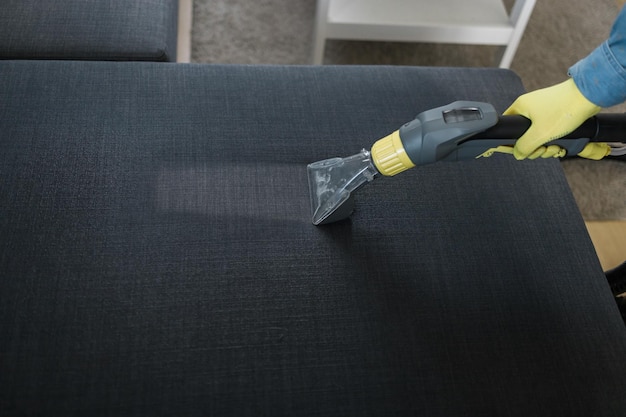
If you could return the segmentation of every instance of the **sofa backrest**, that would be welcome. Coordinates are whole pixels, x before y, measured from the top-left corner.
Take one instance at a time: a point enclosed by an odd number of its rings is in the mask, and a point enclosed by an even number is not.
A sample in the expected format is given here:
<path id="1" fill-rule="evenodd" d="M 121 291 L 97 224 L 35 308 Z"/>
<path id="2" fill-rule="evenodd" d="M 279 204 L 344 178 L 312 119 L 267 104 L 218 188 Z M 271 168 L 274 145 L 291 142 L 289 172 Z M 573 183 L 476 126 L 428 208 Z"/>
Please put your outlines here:
<path id="1" fill-rule="evenodd" d="M 69 0 L 49 1 L 27 0 L 6 0 L 0 3 L 0 59 L 47 59 L 145 61 L 176 61 L 176 52 L 178 5 L 178 0 L 137 0 L 129 1 Z"/>

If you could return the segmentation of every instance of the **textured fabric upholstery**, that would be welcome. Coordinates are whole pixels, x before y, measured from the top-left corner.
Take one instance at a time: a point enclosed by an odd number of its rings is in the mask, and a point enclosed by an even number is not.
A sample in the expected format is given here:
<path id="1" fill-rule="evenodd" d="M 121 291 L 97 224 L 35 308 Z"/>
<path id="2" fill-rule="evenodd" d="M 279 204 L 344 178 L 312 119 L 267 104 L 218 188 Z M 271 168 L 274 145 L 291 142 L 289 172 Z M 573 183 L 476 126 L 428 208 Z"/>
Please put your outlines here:
<path id="1" fill-rule="evenodd" d="M 625 416 L 626 408 L 626 331 L 558 161 L 517 161 L 505 156 L 460 163 L 438 163 L 372 182 L 356 194 L 356 213 L 347 221 L 321 227 L 312 226 L 305 164 L 358 152 L 424 110 L 460 99 L 489 101 L 502 111 L 523 89 L 517 75 L 505 70 L 389 67 L 279 67 L 0 61 L 0 398 L 0 415 L 351 416 Z"/>
<path id="2" fill-rule="evenodd" d="M 3 0 L 0 6 L 0 58 L 9 59 L 65 59 L 175 61 L 176 57 L 178 0 L 135 0 L 131 1 L 115 0 L 66 0 L 52 1 L 30 0 Z"/>

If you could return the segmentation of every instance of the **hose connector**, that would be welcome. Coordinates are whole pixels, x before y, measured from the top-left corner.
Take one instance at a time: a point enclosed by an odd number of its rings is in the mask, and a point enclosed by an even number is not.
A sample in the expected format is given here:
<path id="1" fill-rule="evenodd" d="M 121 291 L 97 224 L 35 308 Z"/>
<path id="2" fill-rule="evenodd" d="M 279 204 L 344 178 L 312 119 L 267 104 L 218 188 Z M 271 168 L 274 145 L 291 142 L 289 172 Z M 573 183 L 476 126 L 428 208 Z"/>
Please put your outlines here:
<path id="1" fill-rule="evenodd" d="M 408 156 L 405 150 L 400 137 L 398 129 L 389 135 L 379 140 L 372 146 L 371 153 L 372 159 L 376 167 L 381 174 L 387 176 L 393 176 L 408 169 L 413 168 L 415 165 Z"/>

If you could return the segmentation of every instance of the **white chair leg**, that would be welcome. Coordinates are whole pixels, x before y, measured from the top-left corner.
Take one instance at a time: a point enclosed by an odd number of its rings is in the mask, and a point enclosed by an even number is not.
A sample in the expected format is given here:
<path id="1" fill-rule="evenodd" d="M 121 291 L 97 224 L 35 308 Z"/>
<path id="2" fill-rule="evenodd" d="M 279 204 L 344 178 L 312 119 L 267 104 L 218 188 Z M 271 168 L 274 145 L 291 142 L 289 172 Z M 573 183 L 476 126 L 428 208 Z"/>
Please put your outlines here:
<path id="1" fill-rule="evenodd" d="M 500 60 L 498 64 L 499 68 L 505 69 L 509 69 L 516 52 L 517 46 L 510 44 L 502 48 L 502 52 Z"/>
<path id="2" fill-rule="evenodd" d="M 535 5 L 536 0 L 517 0 L 511 12 L 511 22 L 515 28 L 510 40 L 505 49 L 501 60 L 499 64 L 500 68 L 509 68 L 514 57 Z"/>
<path id="3" fill-rule="evenodd" d="M 314 44 L 312 61 L 313 65 L 321 65 L 323 64 L 325 44 L 326 40 L 322 37 L 316 37 L 314 40 Z"/>
<path id="4" fill-rule="evenodd" d="M 315 65 L 323 65 L 324 53 L 327 32 L 326 28 L 327 26 L 328 13 L 330 0 L 317 0 L 316 11 L 316 18 L 314 26 L 313 41 L 313 46 L 312 63 Z"/>

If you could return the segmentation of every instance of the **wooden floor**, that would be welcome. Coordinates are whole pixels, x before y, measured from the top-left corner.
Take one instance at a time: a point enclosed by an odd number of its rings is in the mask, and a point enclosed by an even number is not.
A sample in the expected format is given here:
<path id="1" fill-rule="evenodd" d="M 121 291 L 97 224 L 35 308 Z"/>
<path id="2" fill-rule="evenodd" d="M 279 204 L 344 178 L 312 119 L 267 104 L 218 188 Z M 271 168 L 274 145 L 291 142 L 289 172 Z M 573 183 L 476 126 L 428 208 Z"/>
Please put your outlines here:
<path id="1" fill-rule="evenodd" d="M 613 268 L 621 264 L 626 261 L 626 221 L 587 221 L 586 225 L 603 268 L 605 271 Z"/>

